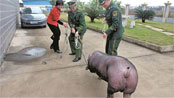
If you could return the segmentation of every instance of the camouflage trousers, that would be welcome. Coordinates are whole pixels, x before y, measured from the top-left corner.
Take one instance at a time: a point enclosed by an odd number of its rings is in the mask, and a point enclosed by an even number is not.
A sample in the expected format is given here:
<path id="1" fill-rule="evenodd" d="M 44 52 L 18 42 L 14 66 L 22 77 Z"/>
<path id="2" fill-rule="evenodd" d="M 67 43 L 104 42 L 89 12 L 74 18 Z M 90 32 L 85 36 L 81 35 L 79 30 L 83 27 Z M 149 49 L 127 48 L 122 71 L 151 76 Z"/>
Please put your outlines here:
<path id="1" fill-rule="evenodd" d="M 81 58 L 82 54 L 83 42 L 82 44 L 83 35 L 80 35 L 80 39 L 79 37 L 78 42 L 80 45 L 81 46 L 77 49 L 75 46 L 75 34 L 71 33 L 69 37 L 69 42 L 71 50 L 71 52 L 76 54 L 76 57 L 80 57 Z"/>
<path id="2" fill-rule="evenodd" d="M 107 38 L 105 50 L 106 53 L 110 55 L 117 56 L 117 51 L 119 44 L 121 40 L 121 38 L 117 38 L 113 39 L 114 38 L 111 39 Z"/>

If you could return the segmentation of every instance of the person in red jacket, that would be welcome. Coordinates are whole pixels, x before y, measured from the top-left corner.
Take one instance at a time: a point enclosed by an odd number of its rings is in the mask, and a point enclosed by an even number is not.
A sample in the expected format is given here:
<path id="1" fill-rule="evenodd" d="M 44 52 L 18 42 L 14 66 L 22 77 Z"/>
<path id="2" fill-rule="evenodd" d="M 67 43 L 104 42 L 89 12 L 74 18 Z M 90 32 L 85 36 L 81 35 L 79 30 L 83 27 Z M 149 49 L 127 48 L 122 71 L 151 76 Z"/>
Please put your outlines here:
<path id="1" fill-rule="evenodd" d="M 62 52 L 59 47 L 59 41 L 61 33 L 58 25 L 59 24 L 64 25 L 62 26 L 67 27 L 67 24 L 64 22 L 60 21 L 59 17 L 60 17 L 61 12 L 61 8 L 62 8 L 64 2 L 61 0 L 57 0 L 56 3 L 56 4 L 52 9 L 49 14 L 47 19 L 47 23 L 53 34 L 51 37 L 51 38 L 53 41 L 53 42 L 50 47 L 50 49 L 52 49 L 57 53 L 62 53 Z"/>

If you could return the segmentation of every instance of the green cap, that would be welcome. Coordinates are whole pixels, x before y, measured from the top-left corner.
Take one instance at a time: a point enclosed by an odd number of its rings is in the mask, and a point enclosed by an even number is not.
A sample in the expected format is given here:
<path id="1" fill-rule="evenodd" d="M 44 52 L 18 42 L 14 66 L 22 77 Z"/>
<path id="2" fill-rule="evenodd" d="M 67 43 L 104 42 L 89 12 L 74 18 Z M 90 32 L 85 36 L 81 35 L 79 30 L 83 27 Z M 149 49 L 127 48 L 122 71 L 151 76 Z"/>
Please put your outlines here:
<path id="1" fill-rule="evenodd" d="M 68 5 L 76 3 L 76 0 L 70 0 L 70 1 L 66 3 L 70 4 Z"/>
<path id="2" fill-rule="evenodd" d="M 106 0 L 99 0 L 99 2 L 101 5 L 105 3 Z"/>

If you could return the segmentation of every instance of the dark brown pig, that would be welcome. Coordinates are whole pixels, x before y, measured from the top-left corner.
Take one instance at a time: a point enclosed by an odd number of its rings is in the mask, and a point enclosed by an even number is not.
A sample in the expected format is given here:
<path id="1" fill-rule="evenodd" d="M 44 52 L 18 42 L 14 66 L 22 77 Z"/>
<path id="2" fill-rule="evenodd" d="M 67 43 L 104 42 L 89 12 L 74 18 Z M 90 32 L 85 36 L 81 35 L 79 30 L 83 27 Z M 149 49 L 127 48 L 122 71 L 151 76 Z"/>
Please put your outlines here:
<path id="1" fill-rule="evenodd" d="M 127 59 L 123 57 L 117 56 L 111 56 L 106 54 L 99 51 L 96 51 L 91 54 L 93 55 L 89 55 L 88 60 L 88 64 L 87 69 L 89 69 L 91 73 L 96 73 L 99 77 L 107 82 L 108 82 L 107 94 L 107 98 L 112 98 L 114 97 L 114 93 L 119 91 L 122 92 L 123 92 L 123 98 L 131 98 L 131 94 L 135 91 L 138 81 L 138 76 L 137 71 L 134 65 Z"/>

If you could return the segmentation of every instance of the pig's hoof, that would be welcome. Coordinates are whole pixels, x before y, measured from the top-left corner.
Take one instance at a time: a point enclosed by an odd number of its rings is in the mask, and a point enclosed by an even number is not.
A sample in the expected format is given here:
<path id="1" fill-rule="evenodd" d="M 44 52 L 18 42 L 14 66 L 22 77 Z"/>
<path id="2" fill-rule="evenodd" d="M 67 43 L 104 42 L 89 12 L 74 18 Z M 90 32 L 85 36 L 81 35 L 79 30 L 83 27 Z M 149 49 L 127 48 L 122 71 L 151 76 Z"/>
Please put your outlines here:
<path id="1" fill-rule="evenodd" d="M 88 67 L 84 68 L 87 70 L 88 70 Z"/>

